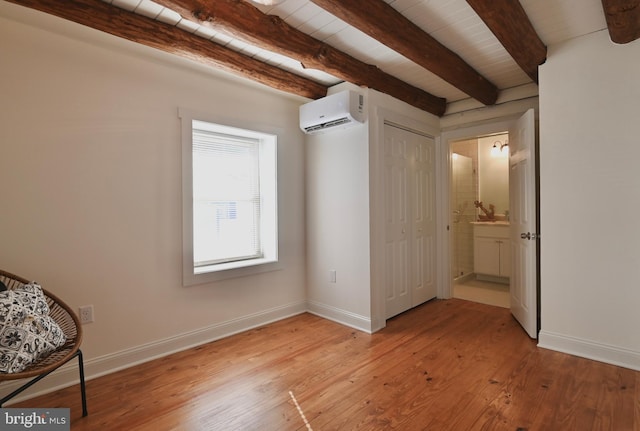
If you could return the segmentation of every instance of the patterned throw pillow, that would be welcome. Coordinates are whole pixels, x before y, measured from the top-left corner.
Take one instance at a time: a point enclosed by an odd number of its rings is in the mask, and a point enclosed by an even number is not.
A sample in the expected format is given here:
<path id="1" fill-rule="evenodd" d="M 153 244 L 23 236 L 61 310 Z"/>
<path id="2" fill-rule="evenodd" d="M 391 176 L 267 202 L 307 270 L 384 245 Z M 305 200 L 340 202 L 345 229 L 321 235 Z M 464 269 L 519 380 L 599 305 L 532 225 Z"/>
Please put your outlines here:
<path id="1" fill-rule="evenodd" d="M 66 338 L 62 330 L 49 315 L 49 309 L 41 286 L 33 282 L 16 288 L 0 292 L 0 373 L 15 373 L 23 370 L 36 360 L 47 356 L 65 343 Z"/>

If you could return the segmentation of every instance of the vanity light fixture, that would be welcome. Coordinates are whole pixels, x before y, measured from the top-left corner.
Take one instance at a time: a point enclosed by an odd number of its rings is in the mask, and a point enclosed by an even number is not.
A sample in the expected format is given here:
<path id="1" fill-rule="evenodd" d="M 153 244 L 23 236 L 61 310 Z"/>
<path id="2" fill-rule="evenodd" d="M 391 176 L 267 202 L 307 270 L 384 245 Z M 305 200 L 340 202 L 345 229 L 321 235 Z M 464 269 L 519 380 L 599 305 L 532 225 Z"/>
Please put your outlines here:
<path id="1" fill-rule="evenodd" d="M 501 155 L 502 154 L 508 154 L 509 150 L 508 142 L 509 141 L 505 140 L 504 144 L 499 141 L 495 141 L 491 149 L 491 156 L 492 156 L 496 157 Z"/>

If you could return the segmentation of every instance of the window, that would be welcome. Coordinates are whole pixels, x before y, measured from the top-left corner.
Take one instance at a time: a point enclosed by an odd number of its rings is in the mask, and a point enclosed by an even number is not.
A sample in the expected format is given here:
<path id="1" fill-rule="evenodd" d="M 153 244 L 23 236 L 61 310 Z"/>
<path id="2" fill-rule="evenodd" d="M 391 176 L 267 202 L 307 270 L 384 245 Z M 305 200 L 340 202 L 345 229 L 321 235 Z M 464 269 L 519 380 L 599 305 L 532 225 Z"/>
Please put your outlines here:
<path id="1" fill-rule="evenodd" d="M 180 115 L 183 127 L 183 276 L 185 286 L 194 284 L 275 269 L 272 264 L 277 262 L 277 175 L 276 162 L 277 134 L 251 130 L 201 120 L 181 110 Z"/>

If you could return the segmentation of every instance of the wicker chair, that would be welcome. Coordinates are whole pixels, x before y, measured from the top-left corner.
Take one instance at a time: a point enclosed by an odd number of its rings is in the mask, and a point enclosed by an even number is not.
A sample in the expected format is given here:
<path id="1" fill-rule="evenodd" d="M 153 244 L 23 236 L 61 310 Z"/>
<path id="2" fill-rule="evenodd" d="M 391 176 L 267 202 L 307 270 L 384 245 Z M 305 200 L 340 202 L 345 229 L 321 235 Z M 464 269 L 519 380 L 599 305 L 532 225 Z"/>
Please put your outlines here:
<path id="1" fill-rule="evenodd" d="M 0 383 L 7 381 L 28 378 L 33 378 L 11 393 L 0 400 L 0 408 L 6 402 L 31 386 L 75 357 L 78 358 L 83 415 L 87 417 L 86 393 L 84 373 L 83 358 L 80 346 L 82 339 L 82 330 L 78 318 L 68 305 L 49 292 L 43 289 L 50 311 L 49 316 L 60 326 L 66 337 L 66 341 L 64 345 L 46 357 L 31 364 L 23 371 L 14 373 L 0 373 Z M 0 279 L 10 290 L 30 282 L 23 278 L 4 271 L 0 269 Z"/>

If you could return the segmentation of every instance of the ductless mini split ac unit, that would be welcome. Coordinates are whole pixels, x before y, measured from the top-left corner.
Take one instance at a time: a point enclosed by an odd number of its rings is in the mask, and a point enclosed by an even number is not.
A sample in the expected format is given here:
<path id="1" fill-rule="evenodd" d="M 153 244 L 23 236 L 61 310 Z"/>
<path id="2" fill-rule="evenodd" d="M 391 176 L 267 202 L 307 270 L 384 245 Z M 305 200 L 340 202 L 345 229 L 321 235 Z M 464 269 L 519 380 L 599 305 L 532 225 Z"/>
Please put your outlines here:
<path id="1" fill-rule="evenodd" d="M 300 126 L 303 131 L 308 134 L 320 133 L 332 130 L 341 129 L 364 123 L 364 96 L 356 92 L 347 90 L 311 102 L 300 106 Z"/>

